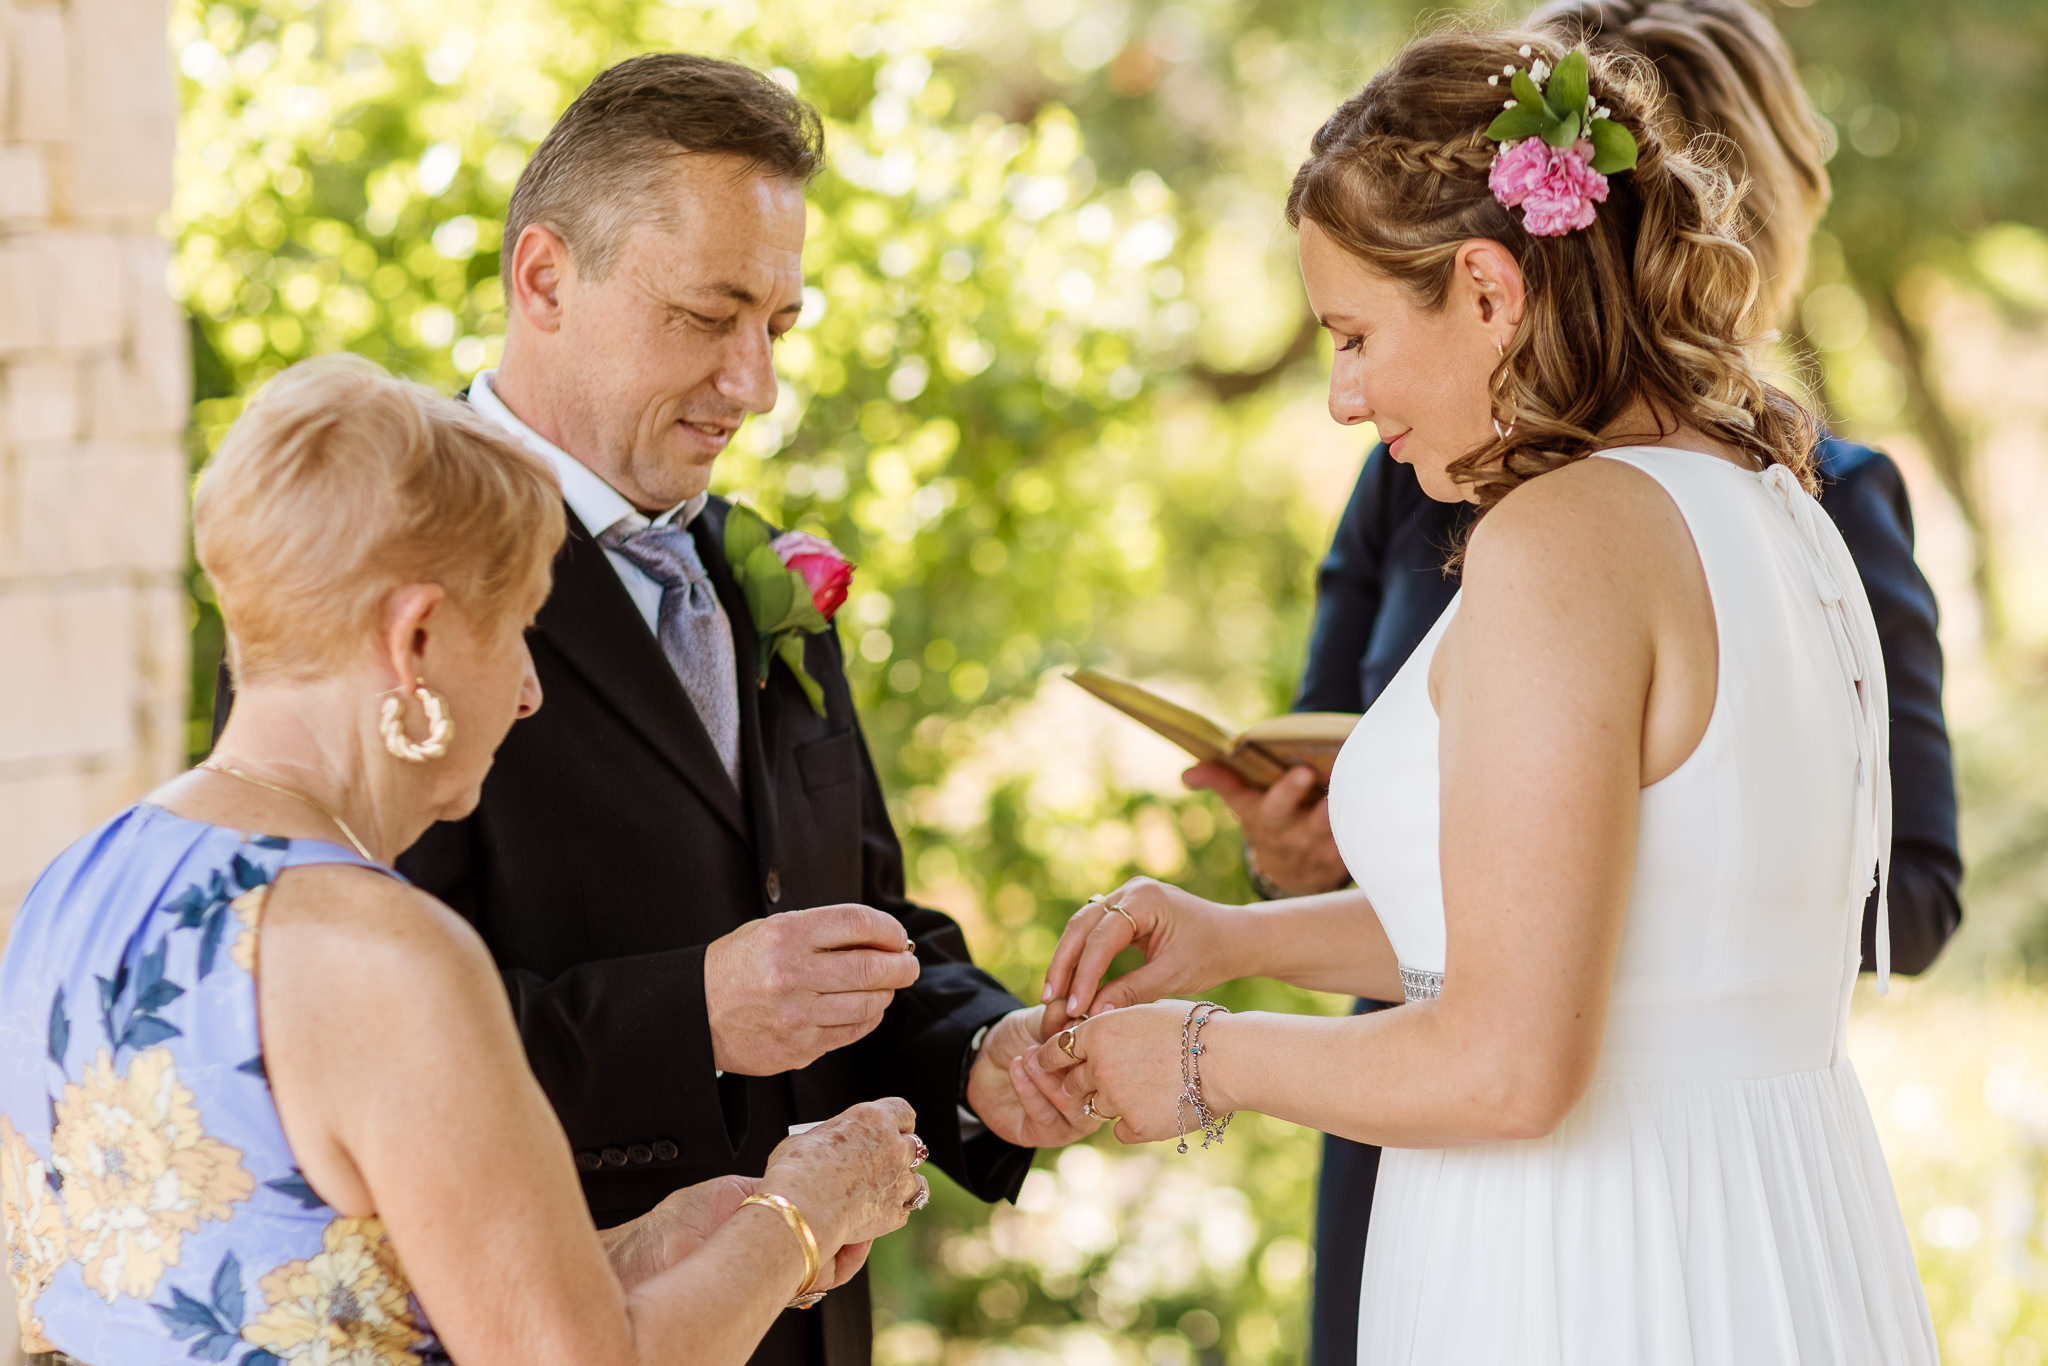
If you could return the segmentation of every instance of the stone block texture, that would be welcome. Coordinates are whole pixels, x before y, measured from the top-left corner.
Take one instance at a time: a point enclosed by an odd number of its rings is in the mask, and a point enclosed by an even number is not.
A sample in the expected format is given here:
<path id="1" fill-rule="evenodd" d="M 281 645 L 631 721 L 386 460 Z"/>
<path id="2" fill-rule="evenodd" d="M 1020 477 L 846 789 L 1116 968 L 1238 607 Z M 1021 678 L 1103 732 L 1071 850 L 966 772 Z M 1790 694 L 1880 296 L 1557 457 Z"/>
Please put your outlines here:
<path id="1" fill-rule="evenodd" d="M 185 428 L 189 417 L 189 364 L 183 320 L 166 287 L 168 247 L 160 232 L 170 199 L 177 108 L 166 0 L 0 0 L 0 946 L 29 885 L 50 858 L 96 823 L 175 773 L 182 760 L 187 671 Z M 14 1308 L 5 1276 L 0 1276 L 0 1366 L 18 1361 Z"/>

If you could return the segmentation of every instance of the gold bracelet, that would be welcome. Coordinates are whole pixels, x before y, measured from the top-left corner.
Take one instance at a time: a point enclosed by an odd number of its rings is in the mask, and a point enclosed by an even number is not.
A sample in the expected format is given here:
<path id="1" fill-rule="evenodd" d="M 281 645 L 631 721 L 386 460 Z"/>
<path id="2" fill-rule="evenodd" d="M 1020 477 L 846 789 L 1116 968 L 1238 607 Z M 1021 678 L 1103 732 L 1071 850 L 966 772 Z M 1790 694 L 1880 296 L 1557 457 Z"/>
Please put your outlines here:
<path id="1" fill-rule="evenodd" d="M 741 1205 L 761 1205 L 776 1210 L 797 1236 L 802 1244 L 805 1261 L 805 1279 L 790 1304 L 790 1308 L 807 1309 L 823 1299 L 825 1292 L 812 1292 L 821 1270 L 822 1259 L 818 1241 L 808 1222 L 794 1204 L 782 1196 L 770 1193 L 758 1193 L 745 1198 Z"/>

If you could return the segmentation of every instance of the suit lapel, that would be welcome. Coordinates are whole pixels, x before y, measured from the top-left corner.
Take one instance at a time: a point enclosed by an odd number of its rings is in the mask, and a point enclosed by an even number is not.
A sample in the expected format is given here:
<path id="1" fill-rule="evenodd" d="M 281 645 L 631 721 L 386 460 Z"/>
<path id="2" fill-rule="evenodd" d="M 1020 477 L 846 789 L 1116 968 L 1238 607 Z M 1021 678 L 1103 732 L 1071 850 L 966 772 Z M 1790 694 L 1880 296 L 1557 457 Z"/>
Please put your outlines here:
<path id="1" fill-rule="evenodd" d="M 691 527 L 701 558 L 731 622 L 735 645 L 741 719 L 741 767 L 757 848 L 771 852 L 777 848 L 774 791 L 766 756 L 774 752 L 774 711 L 769 694 L 758 682 L 759 637 L 755 624 L 723 550 L 724 528 L 729 502 L 712 497 Z"/>
<path id="2" fill-rule="evenodd" d="M 748 816 L 688 695 L 603 551 L 571 511 L 568 537 L 555 563 L 554 587 L 534 626 L 617 712 L 669 763 L 732 828 L 743 841 L 750 838 Z M 751 705 L 751 621 L 746 622 L 746 640 L 739 640 L 741 620 L 734 618 L 743 712 Z"/>

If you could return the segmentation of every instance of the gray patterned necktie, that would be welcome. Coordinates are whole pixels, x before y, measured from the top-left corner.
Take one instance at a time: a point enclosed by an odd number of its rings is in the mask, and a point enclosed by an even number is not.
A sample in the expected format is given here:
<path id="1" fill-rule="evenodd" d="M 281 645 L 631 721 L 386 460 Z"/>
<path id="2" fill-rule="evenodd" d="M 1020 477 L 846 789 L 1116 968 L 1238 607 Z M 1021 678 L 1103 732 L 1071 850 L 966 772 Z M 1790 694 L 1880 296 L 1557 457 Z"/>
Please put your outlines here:
<path id="1" fill-rule="evenodd" d="M 733 784 L 739 787 L 739 713 L 735 649 L 729 620 L 707 573 L 692 535 L 685 526 L 671 525 L 630 529 L 627 518 L 599 537 L 600 546 L 623 556 L 663 588 L 658 615 L 658 635 L 663 652 L 694 705 Z"/>

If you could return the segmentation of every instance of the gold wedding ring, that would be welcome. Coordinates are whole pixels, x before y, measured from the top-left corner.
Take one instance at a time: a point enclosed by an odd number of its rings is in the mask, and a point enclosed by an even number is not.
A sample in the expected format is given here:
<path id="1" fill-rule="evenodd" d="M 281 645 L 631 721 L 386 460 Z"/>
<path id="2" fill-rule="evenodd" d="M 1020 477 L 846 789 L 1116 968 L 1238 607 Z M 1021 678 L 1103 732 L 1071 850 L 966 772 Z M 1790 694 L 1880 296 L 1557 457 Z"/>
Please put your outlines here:
<path id="1" fill-rule="evenodd" d="M 913 1146 L 913 1159 L 911 1165 L 913 1171 L 928 1160 L 930 1153 L 928 1146 L 917 1134 L 913 1133 L 909 1135 Z"/>
<path id="2" fill-rule="evenodd" d="M 1101 904 L 1107 912 L 1116 914 L 1123 917 L 1131 927 L 1134 939 L 1139 936 L 1139 929 L 1134 918 L 1111 898 L 1118 894 L 1113 893 L 1108 895 L 1101 895 L 1091 898 L 1090 904 Z"/>
<path id="3" fill-rule="evenodd" d="M 918 1184 L 918 1193 L 904 1206 L 909 1212 L 916 1212 L 922 1210 L 928 1205 L 930 1198 L 930 1186 L 928 1180 L 919 1173 L 916 1177 Z"/>
<path id="4" fill-rule="evenodd" d="M 1088 1118 L 1113 1124 L 1119 1122 L 1122 1117 L 1106 1114 L 1096 1109 L 1095 1102 L 1098 1092 L 1090 1092 L 1084 1099 L 1083 1112 Z"/>
<path id="5" fill-rule="evenodd" d="M 1056 1042 L 1063 1053 L 1075 1062 L 1084 1061 L 1075 1050 L 1074 1046 L 1078 1024 L 1066 1027 L 1056 1035 Z"/>

